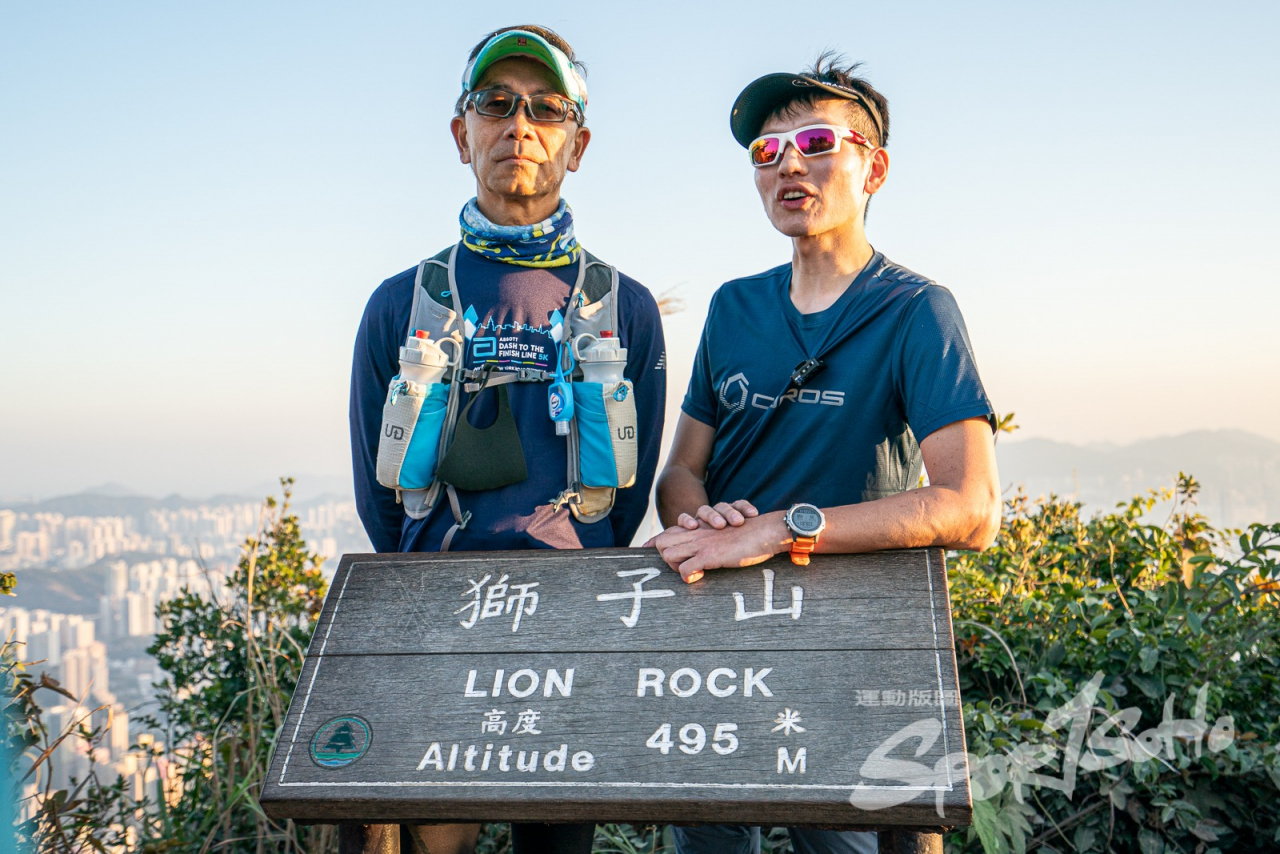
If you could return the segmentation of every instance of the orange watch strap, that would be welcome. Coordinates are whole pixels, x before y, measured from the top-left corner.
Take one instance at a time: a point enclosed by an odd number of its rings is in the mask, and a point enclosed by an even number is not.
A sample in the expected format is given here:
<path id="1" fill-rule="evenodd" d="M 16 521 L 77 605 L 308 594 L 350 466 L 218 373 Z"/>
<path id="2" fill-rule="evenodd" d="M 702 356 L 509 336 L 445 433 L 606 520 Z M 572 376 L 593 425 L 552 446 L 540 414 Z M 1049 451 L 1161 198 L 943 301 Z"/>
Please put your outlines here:
<path id="1" fill-rule="evenodd" d="M 810 561 L 809 555 L 813 552 L 816 546 L 817 537 L 809 537 L 795 536 L 792 541 L 790 553 L 793 564 L 801 566 L 809 565 Z"/>

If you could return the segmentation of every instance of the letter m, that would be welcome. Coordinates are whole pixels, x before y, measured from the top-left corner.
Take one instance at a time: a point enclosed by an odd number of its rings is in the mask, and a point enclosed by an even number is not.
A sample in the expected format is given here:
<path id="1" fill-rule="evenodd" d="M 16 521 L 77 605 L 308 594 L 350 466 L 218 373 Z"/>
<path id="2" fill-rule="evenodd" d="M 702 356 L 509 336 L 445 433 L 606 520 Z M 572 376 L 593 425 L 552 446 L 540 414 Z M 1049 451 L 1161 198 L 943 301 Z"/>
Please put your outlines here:
<path id="1" fill-rule="evenodd" d="M 799 748 L 793 759 L 787 747 L 779 747 L 777 755 L 777 774 L 783 773 L 785 768 L 786 772 L 793 774 L 798 772 L 803 775 L 806 771 L 806 748 Z"/>

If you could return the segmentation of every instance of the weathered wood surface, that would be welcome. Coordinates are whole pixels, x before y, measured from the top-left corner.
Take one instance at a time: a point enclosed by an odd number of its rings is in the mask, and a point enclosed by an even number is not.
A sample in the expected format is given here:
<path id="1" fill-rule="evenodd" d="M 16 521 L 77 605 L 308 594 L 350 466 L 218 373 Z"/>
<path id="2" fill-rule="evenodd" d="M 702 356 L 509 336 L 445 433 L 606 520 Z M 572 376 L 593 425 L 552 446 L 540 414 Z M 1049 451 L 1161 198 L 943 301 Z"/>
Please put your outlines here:
<path id="1" fill-rule="evenodd" d="M 311 822 L 394 822 L 471 820 L 733 823 L 876 827 L 966 825 L 971 816 L 943 552 L 927 549 L 860 556 L 817 555 L 808 568 L 794 567 L 785 556 L 749 569 L 713 571 L 696 585 L 685 585 L 648 550 L 609 550 L 346 556 L 336 573 L 264 786 L 261 804 L 271 816 Z"/>

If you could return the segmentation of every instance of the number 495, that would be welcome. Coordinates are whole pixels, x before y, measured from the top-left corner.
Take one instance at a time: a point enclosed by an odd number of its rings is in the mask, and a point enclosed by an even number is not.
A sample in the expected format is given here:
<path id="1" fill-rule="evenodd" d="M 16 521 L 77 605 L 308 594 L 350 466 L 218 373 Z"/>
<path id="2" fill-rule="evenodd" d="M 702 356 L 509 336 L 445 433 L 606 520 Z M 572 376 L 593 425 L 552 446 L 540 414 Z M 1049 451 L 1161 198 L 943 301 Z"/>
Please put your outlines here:
<path id="1" fill-rule="evenodd" d="M 680 744 L 676 745 L 680 751 L 690 755 L 696 755 L 703 750 L 707 742 L 707 734 L 705 728 L 697 723 L 688 723 L 680 729 L 678 735 Z M 733 753 L 740 745 L 735 733 L 739 727 L 734 723 L 718 723 L 715 727 L 712 739 L 712 749 L 721 756 Z M 659 750 L 662 755 L 668 755 L 674 743 L 672 737 L 672 724 L 664 723 L 647 739 L 645 746 Z"/>

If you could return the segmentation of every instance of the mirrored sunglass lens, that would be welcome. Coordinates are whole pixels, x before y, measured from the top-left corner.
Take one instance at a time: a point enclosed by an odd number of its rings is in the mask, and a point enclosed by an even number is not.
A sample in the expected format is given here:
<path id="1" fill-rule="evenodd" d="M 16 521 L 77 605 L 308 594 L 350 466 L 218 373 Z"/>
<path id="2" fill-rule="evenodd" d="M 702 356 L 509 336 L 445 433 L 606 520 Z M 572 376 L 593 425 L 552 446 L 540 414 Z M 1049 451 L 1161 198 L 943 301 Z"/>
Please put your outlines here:
<path id="1" fill-rule="evenodd" d="M 836 144 L 836 135 L 831 129 L 810 129 L 798 133 L 796 139 L 797 148 L 803 154 L 807 156 L 828 152 L 834 149 Z"/>
<path id="2" fill-rule="evenodd" d="M 476 110 L 482 114 L 495 117 L 505 117 L 511 114 L 515 100 L 511 95 L 505 92 L 491 90 L 478 93 L 475 100 Z"/>
<path id="3" fill-rule="evenodd" d="M 778 138 L 772 137 L 758 140 L 752 144 L 750 151 L 753 164 L 757 166 L 769 164 L 777 158 L 780 142 Z"/>
<path id="4" fill-rule="evenodd" d="M 553 96 L 539 96 L 531 99 L 529 103 L 535 120 L 544 121 L 561 121 L 565 119 L 567 114 L 567 106 L 564 101 Z"/>

